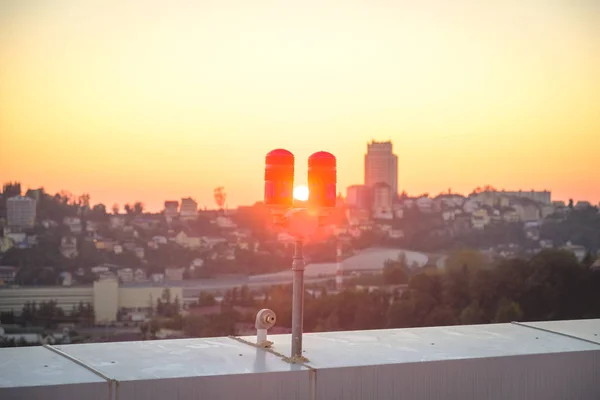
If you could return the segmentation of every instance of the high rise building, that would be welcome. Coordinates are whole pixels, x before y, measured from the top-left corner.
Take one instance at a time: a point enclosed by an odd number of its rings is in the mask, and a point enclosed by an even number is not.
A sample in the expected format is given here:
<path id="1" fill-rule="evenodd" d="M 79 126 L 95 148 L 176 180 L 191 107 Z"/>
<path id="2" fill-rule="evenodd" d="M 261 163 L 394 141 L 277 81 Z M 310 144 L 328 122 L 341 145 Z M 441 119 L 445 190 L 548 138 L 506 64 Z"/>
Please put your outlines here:
<path id="1" fill-rule="evenodd" d="M 393 197 L 396 197 L 398 192 L 398 158 L 393 152 L 392 141 L 379 142 L 373 141 L 367 145 L 367 153 L 365 156 L 365 187 L 374 188 L 377 183 L 386 183 L 391 189 Z"/>
<path id="2" fill-rule="evenodd" d="M 29 228 L 34 227 L 36 215 L 36 200 L 28 197 L 18 195 L 7 199 L 7 221 L 9 227 L 24 228 Z"/>

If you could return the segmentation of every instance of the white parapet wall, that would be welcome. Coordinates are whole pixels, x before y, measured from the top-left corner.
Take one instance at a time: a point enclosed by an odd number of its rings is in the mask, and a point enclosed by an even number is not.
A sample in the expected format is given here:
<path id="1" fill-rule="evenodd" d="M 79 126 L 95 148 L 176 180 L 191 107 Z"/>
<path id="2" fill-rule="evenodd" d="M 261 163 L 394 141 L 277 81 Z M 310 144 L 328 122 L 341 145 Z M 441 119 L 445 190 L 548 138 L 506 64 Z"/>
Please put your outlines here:
<path id="1" fill-rule="evenodd" d="M 287 357 L 290 353 L 290 335 L 268 336 L 273 345 L 270 349 L 257 348 L 255 337 L 189 339 L 0 349 L 0 399 L 86 399 L 153 400 L 176 399 L 262 399 L 352 400 L 365 399 L 562 399 L 600 399 L 600 319 L 584 320 L 422 328 L 304 334 L 304 361 L 292 364 Z"/>

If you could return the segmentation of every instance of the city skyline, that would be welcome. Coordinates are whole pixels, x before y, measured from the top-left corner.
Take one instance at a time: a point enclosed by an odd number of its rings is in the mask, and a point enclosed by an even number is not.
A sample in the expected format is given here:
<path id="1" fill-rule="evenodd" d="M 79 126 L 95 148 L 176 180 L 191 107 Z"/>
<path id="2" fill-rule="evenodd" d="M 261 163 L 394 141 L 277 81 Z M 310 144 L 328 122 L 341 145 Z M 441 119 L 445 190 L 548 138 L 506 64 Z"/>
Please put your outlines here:
<path id="1" fill-rule="evenodd" d="M 213 196 L 213 206 L 197 202 L 195 198 L 189 196 L 174 198 L 164 199 L 158 207 L 149 207 L 142 198 L 134 201 L 126 201 L 122 203 L 93 201 L 89 193 L 74 193 L 68 190 L 57 192 L 48 191 L 43 187 L 34 188 L 25 186 L 19 181 L 2 182 L 3 185 L 13 185 L 17 184 L 21 186 L 21 195 L 6 197 L 6 200 L 35 199 L 30 192 L 37 192 L 41 190 L 51 196 L 58 195 L 71 197 L 69 204 L 76 205 L 81 201 L 82 196 L 86 196 L 90 207 L 100 204 L 104 205 L 108 214 L 113 213 L 116 205 L 120 214 L 126 213 L 128 207 L 132 210 L 139 205 L 143 211 L 153 214 L 162 212 L 171 217 L 179 215 L 180 206 L 189 211 L 184 211 L 184 215 L 189 212 L 189 217 L 195 217 L 200 212 L 251 206 L 257 203 L 261 203 L 265 199 L 261 198 L 246 204 L 240 204 L 230 207 L 226 202 L 217 204 Z M 567 199 L 559 199 L 555 197 L 551 189 L 518 189 L 514 190 L 502 187 L 498 188 L 491 185 L 481 185 L 465 192 L 460 192 L 449 189 L 433 193 L 409 193 L 405 191 L 399 191 L 397 199 L 390 198 L 389 202 L 398 203 L 405 199 L 417 199 L 423 197 L 434 199 L 439 196 L 456 195 L 468 198 L 481 193 L 496 193 L 511 198 L 528 198 L 541 204 L 562 203 L 564 207 L 572 201 L 574 206 L 579 203 L 594 207 L 600 207 L 600 203 L 595 203 L 585 199 L 579 199 L 571 197 Z M 362 204 L 359 208 L 368 208 L 372 207 L 370 196 L 365 193 L 359 194 L 355 193 L 356 190 L 369 192 L 374 189 L 362 183 L 360 184 L 353 184 L 343 188 L 338 186 L 337 191 L 352 207 Z M 294 199 L 305 201 L 308 197 L 309 189 L 307 185 L 297 184 L 294 188 Z M 383 184 L 385 188 L 390 186 L 383 181 L 374 186 Z M 226 193 L 225 188 L 219 186 L 219 189 Z M 364 199 L 358 200 L 362 195 L 368 196 Z"/>
<path id="2" fill-rule="evenodd" d="M 165 200 L 191 196 L 202 206 L 214 206 L 213 188 L 225 186 L 230 208 L 262 199 L 264 155 L 273 148 L 286 148 L 297 156 L 297 185 L 306 184 L 306 158 L 315 151 L 329 151 L 338 157 L 338 191 L 344 193 L 347 186 L 362 183 L 365 144 L 372 140 L 392 140 L 399 160 L 399 191 L 436 194 L 451 189 L 462 194 L 487 183 L 499 188 L 552 190 L 554 199 L 600 201 L 600 170 L 595 167 L 599 147 L 600 61 L 600 12 L 597 2 L 506 2 L 484 5 L 470 2 L 380 3 L 305 2 L 300 6 L 234 2 L 235 7 L 202 3 L 136 5 L 113 3 L 96 6 L 68 0 L 47 8 L 42 2 L 6 2 L 0 4 L 0 81 L 5 82 L 0 90 L 0 180 L 22 182 L 24 187 L 44 187 L 49 192 L 91 193 L 92 203 L 121 204 L 142 200 L 149 209 L 158 211 Z"/>

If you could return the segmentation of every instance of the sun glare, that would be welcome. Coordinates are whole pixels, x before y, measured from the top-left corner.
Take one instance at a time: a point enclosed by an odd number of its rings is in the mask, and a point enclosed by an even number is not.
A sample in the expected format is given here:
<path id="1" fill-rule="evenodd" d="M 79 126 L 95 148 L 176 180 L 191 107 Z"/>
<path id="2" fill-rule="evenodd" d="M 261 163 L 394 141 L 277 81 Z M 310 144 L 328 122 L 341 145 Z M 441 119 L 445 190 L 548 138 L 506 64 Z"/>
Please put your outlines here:
<path id="1" fill-rule="evenodd" d="M 307 186 L 303 185 L 304 186 L 299 186 L 294 188 L 293 193 L 293 197 L 297 200 L 303 201 L 307 201 L 309 197 L 309 190 Z"/>

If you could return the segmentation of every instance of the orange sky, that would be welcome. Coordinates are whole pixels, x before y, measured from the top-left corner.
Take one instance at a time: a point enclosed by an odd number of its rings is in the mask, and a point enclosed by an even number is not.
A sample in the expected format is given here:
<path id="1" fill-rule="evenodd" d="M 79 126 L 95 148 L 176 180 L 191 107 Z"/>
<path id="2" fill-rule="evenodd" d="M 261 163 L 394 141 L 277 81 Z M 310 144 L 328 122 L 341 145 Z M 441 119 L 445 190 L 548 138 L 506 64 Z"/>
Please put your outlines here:
<path id="1" fill-rule="evenodd" d="M 600 199 L 600 2 L 577 0 L 466 1 L 308 0 L 303 2 L 246 0 L 142 2 L 124 1 L 7 1 L 0 2 L 0 181 L 19 180 L 26 186 L 91 194 L 92 202 L 121 203 L 139 200 L 158 210 L 164 200 L 191 196 L 212 208 L 212 189 L 225 185 L 230 207 L 262 199 L 264 153 L 276 147 L 288 148 L 298 156 L 299 183 L 305 183 L 306 159 L 313 151 L 326 150 L 338 155 L 340 189 L 362 181 L 366 141 L 392 139 L 399 158 L 399 187 L 413 194 L 451 189 L 465 192 L 487 183 L 508 189 L 552 189 L 555 198 Z"/>

